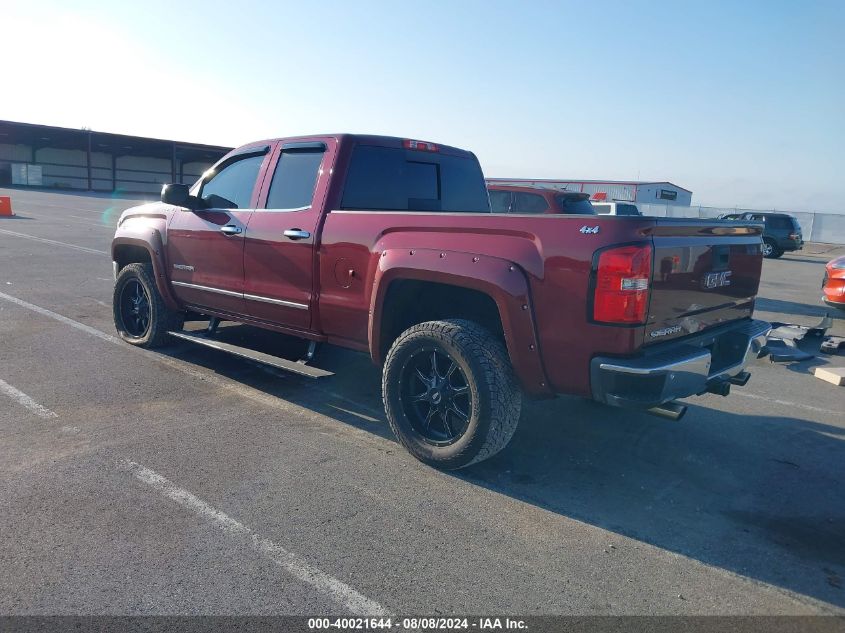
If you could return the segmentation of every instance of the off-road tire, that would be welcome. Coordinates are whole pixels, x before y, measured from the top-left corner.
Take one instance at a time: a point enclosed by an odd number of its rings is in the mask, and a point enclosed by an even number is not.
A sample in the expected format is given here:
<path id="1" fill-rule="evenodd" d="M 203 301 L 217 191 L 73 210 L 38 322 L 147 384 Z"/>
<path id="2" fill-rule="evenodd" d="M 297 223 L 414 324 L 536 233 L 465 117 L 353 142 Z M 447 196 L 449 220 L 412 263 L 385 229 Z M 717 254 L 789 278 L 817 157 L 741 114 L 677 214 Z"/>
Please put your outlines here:
<path id="1" fill-rule="evenodd" d="M 764 249 L 764 257 L 773 259 L 781 257 L 784 253 L 784 251 L 778 247 L 776 243 L 772 240 L 764 237 L 764 244 L 771 248 L 770 254 L 766 254 Z"/>
<path id="2" fill-rule="evenodd" d="M 425 463 L 444 470 L 459 469 L 492 457 L 506 446 L 516 430 L 521 412 L 522 392 L 515 378 L 507 352 L 502 342 L 481 326 L 471 321 L 459 319 L 450 319 L 420 323 L 406 330 L 393 343 L 387 355 L 382 378 L 383 399 L 388 421 L 399 442 L 415 457 Z M 469 389 L 471 408 L 468 425 L 462 436 L 453 443 L 445 446 L 433 445 L 414 429 L 403 408 L 401 383 L 404 364 L 420 349 L 433 346 L 446 352 L 462 371 Z"/>
<path id="3" fill-rule="evenodd" d="M 150 263 L 132 263 L 122 268 L 115 283 L 113 294 L 113 316 L 116 329 L 121 339 L 133 345 L 145 348 L 155 348 L 163 346 L 170 341 L 167 332 L 173 330 L 181 330 L 184 324 L 184 312 L 171 310 L 167 307 L 156 285 L 153 268 Z M 150 314 L 148 327 L 142 336 L 132 335 L 125 325 L 121 312 L 120 299 L 123 288 L 131 280 L 137 280 L 145 290 L 149 301 Z"/>

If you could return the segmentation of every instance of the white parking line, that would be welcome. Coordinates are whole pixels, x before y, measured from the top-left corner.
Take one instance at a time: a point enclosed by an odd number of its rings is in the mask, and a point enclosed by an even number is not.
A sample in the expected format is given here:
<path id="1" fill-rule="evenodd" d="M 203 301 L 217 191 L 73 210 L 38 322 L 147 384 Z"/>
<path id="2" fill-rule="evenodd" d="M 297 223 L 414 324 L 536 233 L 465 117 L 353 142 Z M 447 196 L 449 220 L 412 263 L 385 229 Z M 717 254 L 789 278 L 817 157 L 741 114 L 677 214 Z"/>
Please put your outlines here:
<path id="1" fill-rule="evenodd" d="M 77 329 L 112 343 L 121 343 L 119 338 L 105 333 L 101 331 L 36 305 L 27 302 L 10 295 L 0 292 L 0 298 L 30 310 L 59 321 Z"/>
<path id="2" fill-rule="evenodd" d="M 127 470 L 138 480 L 232 536 L 247 538 L 253 549 L 271 560 L 296 578 L 324 594 L 356 615 L 369 616 L 388 615 L 387 610 L 383 606 L 360 593 L 348 585 L 308 563 L 292 552 L 261 536 L 245 525 L 197 497 L 188 491 L 178 487 L 163 476 L 140 464 L 129 460 L 124 460 L 118 465 L 123 469 Z"/>
<path id="3" fill-rule="evenodd" d="M 164 355 L 128 345 L 118 338 L 54 312 L 0 291 L 0 298 L 63 323 L 105 341 L 119 345 L 123 349 L 129 352 L 141 354 L 148 359 L 188 375 L 204 384 L 211 385 L 217 389 L 224 390 L 272 409 L 286 413 L 299 414 L 306 411 L 305 407 L 284 400 L 242 383 L 203 370 L 192 364 Z M 356 437 L 356 442 L 365 442 L 375 445 L 383 446 L 392 442 L 365 430 L 352 426 L 345 426 L 346 431 Z M 366 406 L 345 398 L 343 399 L 362 408 Z M 332 392 L 324 392 L 332 396 Z"/>
<path id="4" fill-rule="evenodd" d="M 3 229 L 0 229 L 0 233 L 10 235 L 48 244 L 57 245 L 92 254 L 103 255 L 110 255 L 109 252 L 80 246 L 63 242 L 7 230 Z"/>
<path id="5" fill-rule="evenodd" d="M 139 480 L 230 534 L 248 537 L 253 549 L 272 560 L 295 577 L 327 595 L 357 615 L 388 615 L 386 609 L 339 580 L 323 572 L 277 544 L 256 534 L 253 530 L 206 503 L 191 493 L 176 486 L 162 476 L 135 462 L 124 460 L 120 466 L 129 471 Z M 118 338 L 54 312 L 1 292 L 0 298 L 27 309 L 51 318 L 105 341 L 118 344 L 126 350 L 140 353 L 167 366 L 188 374 L 215 387 L 227 389 L 247 398 L 278 409 L 298 412 L 302 408 L 251 388 L 211 374 L 206 374 L 180 361 L 126 345 Z M 36 407 L 40 407 L 24 394 L 7 385 L 16 395 L 25 397 Z M 49 417 L 55 417 L 54 413 L 42 407 Z M 360 436 L 370 438 L 370 434 L 360 430 Z M 76 427 L 62 427 L 66 431 L 76 431 Z"/>
<path id="6" fill-rule="evenodd" d="M 26 394 L 1 379 L 0 380 L 0 391 L 8 396 L 35 414 L 42 418 L 48 419 L 58 417 L 56 413 L 45 407 L 39 404 Z"/>
<path id="7" fill-rule="evenodd" d="M 738 395 L 744 397 L 768 402 L 784 406 L 788 406 L 815 412 L 832 415 L 837 417 L 842 415 L 842 411 L 836 411 L 789 401 L 774 399 L 773 398 L 756 394 L 734 390 L 731 395 Z"/>
<path id="8" fill-rule="evenodd" d="M 68 217 L 79 219 L 84 221 L 89 224 L 93 224 L 102 226 L 106 226 L 110 228 L 116 228 L 113 226 L 101 221 L 99 222 L 90 222 L 91 218 L 86 216 L 85 217 L 76 215 L 68 214 L 67 218 Z"/>

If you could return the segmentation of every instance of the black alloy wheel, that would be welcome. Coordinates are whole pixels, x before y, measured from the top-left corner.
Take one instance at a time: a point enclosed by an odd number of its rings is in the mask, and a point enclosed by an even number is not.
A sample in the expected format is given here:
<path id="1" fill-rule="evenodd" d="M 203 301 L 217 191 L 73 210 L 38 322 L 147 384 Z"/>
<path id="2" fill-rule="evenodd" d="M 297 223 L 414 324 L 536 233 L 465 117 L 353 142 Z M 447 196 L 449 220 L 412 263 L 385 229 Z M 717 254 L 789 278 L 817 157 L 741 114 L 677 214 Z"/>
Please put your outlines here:
<path id="1" fill-rule="evenodd" d="M 151 309 L 149 296 L 141 283 L 138 279 L 130 279 L 123 286 L 120 297 L 120 314 L 126 332 L 133 337 L 142 338 L 147 332 L 150 325 Z"/>
<path id="2" fill-rule="evenodd" d="M 492 457 L 506 446 L 516 430 L 520 416 L 522 397 L 504 342 L 478 323 L 463 319 L 445 319 L 416 323 L 400 334 L 392 343 L 386 356 L 382 378 L 382 393 L 388 423 L 399 441 L 416 458 L 429 465 L 446 470 L 455 470 Z"/>
<path id="3" fill-rule="evenodd" d="M 409 357 L 402 368 L 400 382 L 400 397 L 402 409 L 414 429 L 427 443 L 437 446 L 448 446 L 461 438 L 467 429 L 472 413 L 469 384 L 464 373 L 455 360 L 444 350 L 433 347 L 424 347 Z"/>

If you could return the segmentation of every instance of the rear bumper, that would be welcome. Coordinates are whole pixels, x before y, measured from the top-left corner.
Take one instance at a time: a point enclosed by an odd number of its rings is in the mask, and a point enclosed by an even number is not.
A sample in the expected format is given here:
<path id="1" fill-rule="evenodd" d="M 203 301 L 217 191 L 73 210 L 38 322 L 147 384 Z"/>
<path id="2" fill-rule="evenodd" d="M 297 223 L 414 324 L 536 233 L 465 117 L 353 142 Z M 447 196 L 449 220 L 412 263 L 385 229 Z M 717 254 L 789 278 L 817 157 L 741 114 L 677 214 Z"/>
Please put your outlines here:
<path id="1" fill-rule="evenodd" d="M 649 408 L 676 399 L 718 390 L 737 380 L 747 364 L 764 347 L 771 325 L 765 321 L 746 319 L 674 342 L 669 342 L 646 349 L 641 356 L 627 358 L 595 357 L 591 363 L 591 380 L 593 399 L 614 406 Z"/>

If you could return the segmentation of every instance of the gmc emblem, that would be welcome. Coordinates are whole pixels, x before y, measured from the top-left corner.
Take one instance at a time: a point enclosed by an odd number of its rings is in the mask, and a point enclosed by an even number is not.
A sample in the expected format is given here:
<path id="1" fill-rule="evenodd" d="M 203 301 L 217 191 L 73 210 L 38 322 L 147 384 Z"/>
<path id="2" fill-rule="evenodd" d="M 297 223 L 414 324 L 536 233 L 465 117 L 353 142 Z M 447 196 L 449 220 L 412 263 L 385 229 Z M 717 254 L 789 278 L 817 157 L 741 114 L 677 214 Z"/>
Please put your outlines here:
<path id="1" fill-rule="evenodd" d="M 703 285 L 705 289 L 713 289 L 719 287 L 727 286 L 731 285 L 730 277 L 733 272 L 729 270 L 727 271 L 706 273 L 703 279 Z"/>

